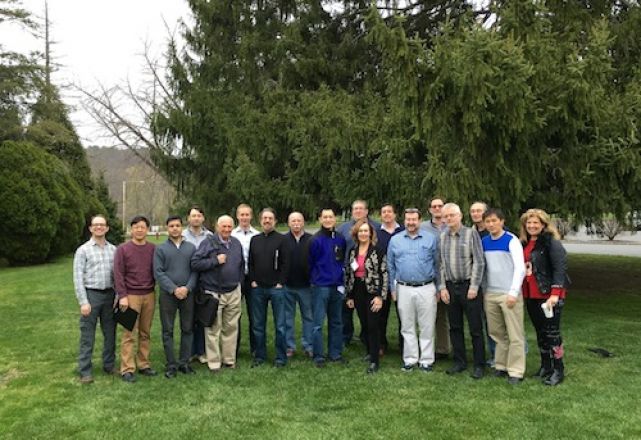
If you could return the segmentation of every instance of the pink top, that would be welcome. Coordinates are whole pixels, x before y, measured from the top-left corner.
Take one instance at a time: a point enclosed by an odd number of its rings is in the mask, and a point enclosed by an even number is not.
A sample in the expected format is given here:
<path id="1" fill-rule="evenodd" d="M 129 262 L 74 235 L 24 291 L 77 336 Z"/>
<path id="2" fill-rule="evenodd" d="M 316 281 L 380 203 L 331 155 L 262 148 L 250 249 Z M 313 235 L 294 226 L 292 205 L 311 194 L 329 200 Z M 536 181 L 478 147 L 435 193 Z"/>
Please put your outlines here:
<path id="1" fill-rule="evenodd" d="M 358 267 L 356 271 L 355 272 L 355 277 L 360 278 L 364 278 L 365 276 L 365 259 L 366 255 L 357 255 L 356 257 L 356 261 L 358 265 Z"/>

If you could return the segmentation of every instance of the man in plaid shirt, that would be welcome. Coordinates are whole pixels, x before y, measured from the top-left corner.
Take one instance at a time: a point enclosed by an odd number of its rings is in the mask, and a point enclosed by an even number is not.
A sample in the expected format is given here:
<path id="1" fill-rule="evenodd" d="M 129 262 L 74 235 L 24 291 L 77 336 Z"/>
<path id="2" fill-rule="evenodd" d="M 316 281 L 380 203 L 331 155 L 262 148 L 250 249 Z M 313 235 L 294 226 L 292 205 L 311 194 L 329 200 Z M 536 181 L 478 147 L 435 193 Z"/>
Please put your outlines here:
<path id="1" fill-rule="evenodd" d="M 113 313 L 114 304 L 113 269 L 115 246 L 108 242 L 105 237 L 109 229 L 106 218 L 100 215 L 92 217 L 89 229 L 92 237 L 77 249 L 74 257 L 73 268 L 73 277 L 75 292 L 80 308 L 80 341 L 78 367 L 81 383 L 88 384 L 93 382 L 92 369 L 92 358 L 96 328 L 99 318 L 104 339 L 102 358 L 103 358 L 103 370 L 108 374 L 112 374 L 114 370 L 115 356 L 115 338 L 116 328 Z"/>
<path id="2" fill-rule="evenodd" d="M 473 347 L 474 369 L 471 376 L 477 380 L 484 376 L 485 352 L 483 337 L 483 300 L 479 290 L 485 267 L 485 261 L 480 236 L 474 229 L 462 225 L 462 213 L 459 206 L 453 203 L 446 203 L 443 208 L 443 216 L 448 228 L 440 234 L 440 287 L 441 298 L 448 306 L 450 337 L 453 347 L 454 357 L 454 365 L 446 371 L 449 375 L 463 372 L 467 367 L 467 363 L 464 338 L 464 325 L 463 316 L 466 314 Z"/>

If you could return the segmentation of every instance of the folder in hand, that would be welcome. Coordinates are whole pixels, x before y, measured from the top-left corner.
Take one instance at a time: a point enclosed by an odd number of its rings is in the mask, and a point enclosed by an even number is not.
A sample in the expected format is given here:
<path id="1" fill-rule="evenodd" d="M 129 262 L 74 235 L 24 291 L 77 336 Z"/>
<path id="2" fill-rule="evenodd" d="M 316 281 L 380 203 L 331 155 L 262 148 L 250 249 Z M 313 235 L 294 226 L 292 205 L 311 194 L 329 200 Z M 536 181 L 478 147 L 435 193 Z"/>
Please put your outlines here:
<path id="1" fill-rule="evenodd" d="M 134 327 L 138 317 L 139 313 L 135 310 L 130 307 L 125 308 L 127 309 L 121 310 L 118 306 L 114 311 L 114 318 L 116 322 L 120 324 L 129 331 L 132 331 Z"/>

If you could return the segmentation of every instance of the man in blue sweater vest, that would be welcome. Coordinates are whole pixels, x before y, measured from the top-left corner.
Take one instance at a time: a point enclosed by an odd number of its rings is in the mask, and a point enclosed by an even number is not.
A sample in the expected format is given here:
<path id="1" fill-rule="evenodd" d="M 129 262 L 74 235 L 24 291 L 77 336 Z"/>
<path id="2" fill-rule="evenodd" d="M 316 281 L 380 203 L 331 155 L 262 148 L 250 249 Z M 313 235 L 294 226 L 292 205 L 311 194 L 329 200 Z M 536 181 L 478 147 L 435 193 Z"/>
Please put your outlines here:
<path id="1" fill-rule="evenodd" d="M 313 294 L 313 327 L 312 334 L 314 363 L 318 367 L 323 367 L 325 363 L 323 335 L 323 325 L 326 314 L 328 319 L 328 343 L 329 361 L 345 363 L 342 354 L 343 343 L 342 328 L 342 309 L 344 301 L 343 269 L 345 256 L 346 244 L 344 237 L 335 230 L 336 218 L 332 209 L 322 209 L 320 217 L 321 228 L 310 240 L 308 256 L 308 263 Z"/>

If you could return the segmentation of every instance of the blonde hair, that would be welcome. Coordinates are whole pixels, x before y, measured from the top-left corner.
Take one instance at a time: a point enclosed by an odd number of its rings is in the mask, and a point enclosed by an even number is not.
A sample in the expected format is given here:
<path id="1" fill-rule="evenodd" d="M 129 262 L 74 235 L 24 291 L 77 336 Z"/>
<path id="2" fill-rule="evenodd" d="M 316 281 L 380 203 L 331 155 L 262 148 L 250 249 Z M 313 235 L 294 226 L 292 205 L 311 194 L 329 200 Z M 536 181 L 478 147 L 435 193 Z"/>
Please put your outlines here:
<path id="1" fill-rule="evenodd" d="M 530 237 L 526 229 L 526 224 L 529 218 L 537 218 L 543 225 L 542 233 L 546 232 L 552 235 L 554 239 L 560 240 L 560 235 L 550 216 L 543 210 L 534 208 L 526 211 L 520 218 L 520 228 L 519 237 L 522 242 L 525 242 L 529 241 Z"/>

